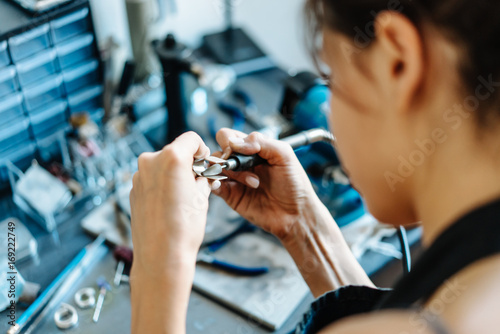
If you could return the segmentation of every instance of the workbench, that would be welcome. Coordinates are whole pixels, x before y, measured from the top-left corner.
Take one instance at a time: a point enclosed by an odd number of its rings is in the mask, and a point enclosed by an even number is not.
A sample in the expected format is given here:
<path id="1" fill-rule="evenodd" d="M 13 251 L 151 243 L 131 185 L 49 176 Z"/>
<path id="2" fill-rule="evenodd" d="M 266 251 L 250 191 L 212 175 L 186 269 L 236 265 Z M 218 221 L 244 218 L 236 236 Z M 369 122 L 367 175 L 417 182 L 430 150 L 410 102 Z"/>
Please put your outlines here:
<path id="1" fill-rule="evenodd" d="M 59 229 L 61 245 L 56 247 L 51 235 L 42 230 L 37 224 L 25 217 L 13 203 L 8 193 L 4 193 L 0 200 L 0 220 L 13 216 L 19 218 L 29 229 L 38 241 L 39 263 L 29 260 L 17 265 L 19 271 L 26 280 L 38 283 L 45 289 L 57 275 L 77 254 L 83 247 L 93 241 L 93 237 L 86 234 L 80 226 L 80 221 L 87 213 L 90 207 L 85 208 L 78 212 L 68 221 L 60 225 Z M 190 299 L 187 323 L 187 332 L 192 334 L 197 333 L 269 333 L 269 331 L 237 314 L 197 292 L 193 291 Z M 277 109 L 281 95 L 280 83 L 284 76 L 284 72 L 279 70 L 274 70 L 239 79 L 238 84 L 245 87 L 252 94 L 259 109 L 273 111 Z M 76 328 L 66 331 L 70 333 L 130 333 L 130 304 L 126 297 L 118 315 L 114 314 L 112 310 L 103 308 L 102 318 L 110 317 L 114 319 L 113 328 L 100 328 L 98 324 L 91 323 L 81 324 Z M 373 252 L 367 252 L 360 261 L 363 267 L 369 275 L 373 275 L 386 266 L 392 259 Z M 287 333 L 298 323 L 314 298 L 310 294 L 296 310 L 286 323 L 277 333 Z M 116 263 L 109 253 L 101 263 L 97 264 L 100 272 L 112 281 Z M 5 312 L 0 314 L 0 333 L 5 333 L 8 327 Z M 409 231 L 409 238 L 410 244 L 416 243 L 420 237 L 420 230 Z M 44 331 L 43 334 L 60 333 L 53 325 L 53 321 L 48 319 L 55 331 Z M 399 246 L 399 240 L 395 236 L 388 241 Z M 96 277 L 86 277 L 90 284 L 94 285 Z M 24 311 L 19 307 L 17 317 Z M 85 287 L 85 281 L 78 284 Z M 86 313 L 82 313 L 80 317 L 86 317 Z M 120 289 L 127 288 L 121 285 Z"/>

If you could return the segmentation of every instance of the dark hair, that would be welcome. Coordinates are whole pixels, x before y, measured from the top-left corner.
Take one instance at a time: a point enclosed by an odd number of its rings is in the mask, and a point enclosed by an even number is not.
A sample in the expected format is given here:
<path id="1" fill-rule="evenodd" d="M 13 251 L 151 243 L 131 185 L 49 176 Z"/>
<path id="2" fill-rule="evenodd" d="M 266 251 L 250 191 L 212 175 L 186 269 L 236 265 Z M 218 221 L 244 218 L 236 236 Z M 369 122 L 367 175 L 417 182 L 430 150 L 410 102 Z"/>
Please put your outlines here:
<path id="1" fill-rule="evenodd" d="M 475 94 L 479 77 L 496 82 L 500 81 L 500 2 L 495 0 L 478 0 L 474 1 L 466 0 L 307 0 L 306 7 L 306 18 L 313 36 L 317 36 L 323 27 L 327 27 L 351 37 L 359 43 L 360 35 L 365 47 L 374 39 L 373 26 L 377 13 L 388 10 L 395 10 L 406 16 L 420 31 L 424 23 L 431 23 L 442 31 L 447 38 L 464 48 L 464 54 L 462 58 L 459 70 L 467 93 Z M 499 100 L 500 92 L 495 91 L 490 98 L 481 102 L 484 110 L 477 113 L 478 119 L 482 124 L 487 124 L 491 116 L 500 116 Z M 312 51 L 317 55 L 317 47 L 313 46 Z M 485 113 L 492 110 L 496 112 L 489 114 Z M 317 41 L 315 37 L 309 41 Z"/>

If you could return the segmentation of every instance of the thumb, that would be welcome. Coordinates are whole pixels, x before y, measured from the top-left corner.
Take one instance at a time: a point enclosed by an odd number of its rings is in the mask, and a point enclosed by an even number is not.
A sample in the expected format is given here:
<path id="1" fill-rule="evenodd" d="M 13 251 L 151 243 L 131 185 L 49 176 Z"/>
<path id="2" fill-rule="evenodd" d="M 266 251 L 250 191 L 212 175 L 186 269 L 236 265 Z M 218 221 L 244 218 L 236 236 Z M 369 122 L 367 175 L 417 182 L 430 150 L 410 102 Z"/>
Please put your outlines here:
<path id="1" fill-rule="evenodd" d="M 232 150 L 241 154 L 250 155 L 257 154 L 264 159 L 267 160 L 270 165 L 287 165 L 295 159 L 296 159 L 295 153 L 290 145 L 284 142 L 266 137 L 262 134 L 258 132 L 253 132 L 245 138 L 241 138 L 235 137 L 229 138 L 229 144 Z"/>

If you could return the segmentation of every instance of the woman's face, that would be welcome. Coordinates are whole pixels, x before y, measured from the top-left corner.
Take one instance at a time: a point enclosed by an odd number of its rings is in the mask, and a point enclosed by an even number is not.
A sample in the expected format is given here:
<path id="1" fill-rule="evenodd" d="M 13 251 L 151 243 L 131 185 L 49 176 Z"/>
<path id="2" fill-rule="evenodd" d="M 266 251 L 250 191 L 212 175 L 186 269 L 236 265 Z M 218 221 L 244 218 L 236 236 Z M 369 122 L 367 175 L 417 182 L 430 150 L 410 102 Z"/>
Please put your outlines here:
<path id="1" fill-rule="evenodd" d="M 387 112 L 396 108 L 390 80 L 384 73 L 385 62 L 379 61 L 380 54 L 368 48 L 364 49 L 356 47 L 353 41 L 341 34 L 325 30 L 322 60 L 330 68 L 331 110 L 329 121 L 331 129 L 337 139 L 336 148 L 340 156 L 344 169 L 349 176 L 353 185 L 363 196 L 370 212 L 382 222 L 397 224 L 414 223 L 416 219 L 410 202 L 407 184 L 408 180 L 401 178 L 397 171 L 399 157 L 404 156 L 408 149 L 407 145 L 408 137 L 403 131 L 404 127 L 395 112 Z M 400 178 L 393 179 L 394 175 Z"/>

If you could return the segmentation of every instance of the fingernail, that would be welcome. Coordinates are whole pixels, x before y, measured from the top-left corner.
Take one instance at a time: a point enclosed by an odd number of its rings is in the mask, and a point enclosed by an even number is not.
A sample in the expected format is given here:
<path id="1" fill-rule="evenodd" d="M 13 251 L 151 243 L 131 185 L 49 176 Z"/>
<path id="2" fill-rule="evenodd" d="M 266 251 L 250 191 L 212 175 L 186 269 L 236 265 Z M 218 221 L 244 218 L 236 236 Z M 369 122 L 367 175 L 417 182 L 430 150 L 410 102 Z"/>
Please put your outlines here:
<path id="1" fill-rule="evenodd" d="M 235 146 L 240 146 L 245 143 L 245 142 L 243 138 L 235 137 L 230 137 L 229 140 L 229 142 Z"/>
<path id="2" fill-rule="evenodd" d="M 221 156 L 222 159 L 228 159 L 232 152 L 232 149 L 230 147 L 226 147 L 228 148 L 224 149 L 223 154 Z"/>
<path id="3" fill-rule="evenodd" d="M 218 180 L 214 181 L 211 185 L 211 189 L 212 191 L 216 191 L 220 189 L 221 185 L 221 182 Z"/>
<path id="4" fill-rule="evenodd" d="M 247 176 L 245 180 L 246 180 L 247 185 L 251 187 L 252 188 L 256 189 L 258 188 L 260 184 L 260 180 L 257 178 L 253 176 Z"/>

